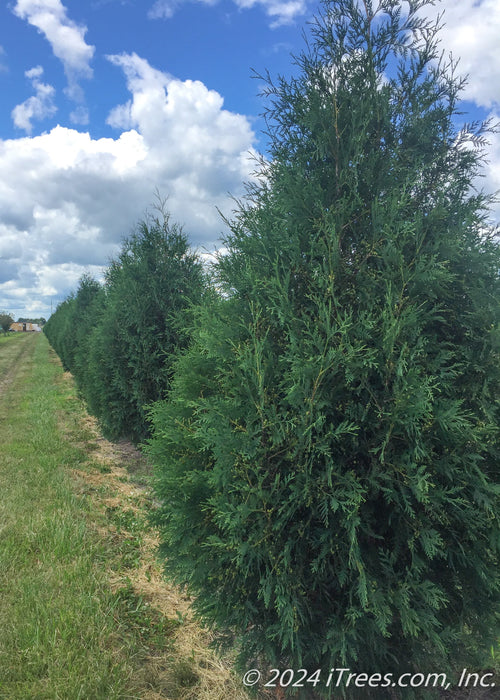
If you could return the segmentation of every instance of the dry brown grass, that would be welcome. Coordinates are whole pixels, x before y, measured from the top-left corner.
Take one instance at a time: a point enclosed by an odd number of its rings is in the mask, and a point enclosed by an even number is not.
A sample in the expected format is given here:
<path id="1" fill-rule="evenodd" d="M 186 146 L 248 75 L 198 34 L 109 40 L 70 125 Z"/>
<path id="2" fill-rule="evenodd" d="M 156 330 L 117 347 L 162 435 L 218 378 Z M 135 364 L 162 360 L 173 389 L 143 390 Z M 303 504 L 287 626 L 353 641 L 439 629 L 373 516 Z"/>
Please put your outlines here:
<path id="1" fill-rule="evenodd" d="M 156 554 L 159 542 L 157 533 L 147 526 L 141 534 L 140 550 L 137 565 L 125 572 L 134 592 L 165 618 L 176 621 L 171 647 L 165 652 L 152 651 L 150 655 L 141 659 L 142 688 L 138 688 L 139 697 L 146 700 L 249 700 L 239 677 L 232 671 L 231 656 L 221 656 L 211 646 L 214 636 L 194 618 L 190 598 L 175 585 L 165 580 Z M 80 421 L 80 435 L 86 436 L 79 446 L 85 449 L 90 459 L 83 469 L 73 469 L 77 490 L 87 495 L 103 514 L 109 509 L 133 512 L 143 519 L 153 500 L 147 487 L 137 481 L 134 475 L 140 474 L 139 482 L 144 479 L 148 466 L 144 456 L 129 442 L 112 443 L 101 437 L 96 421 L 86 414 Z M 101 536 L 118 538 L 126 534 L 104 520 L 94 525 Z M 110 589 L 115 592 L 123 585 L 124 573 L 110 568 L 108 573 Z"/>

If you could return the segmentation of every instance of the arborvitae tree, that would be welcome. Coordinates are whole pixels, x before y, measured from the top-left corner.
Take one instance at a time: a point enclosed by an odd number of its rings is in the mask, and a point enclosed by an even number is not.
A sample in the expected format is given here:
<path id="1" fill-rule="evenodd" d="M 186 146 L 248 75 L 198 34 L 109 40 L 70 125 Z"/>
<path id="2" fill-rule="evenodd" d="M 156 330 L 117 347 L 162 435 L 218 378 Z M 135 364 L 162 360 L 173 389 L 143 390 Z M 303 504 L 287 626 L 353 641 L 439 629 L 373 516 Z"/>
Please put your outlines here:
<path id="1" fill-rule="evenodd" d="M 484 124 L 457 126 L 461 80 L 437 49 L 438 26 L 424 18 L 425 2 L 331 0 L 312 25 L 310 46 L 297 60 L 296 78 L 268 80 L 270 154 L 262 163 L 260 180 L 236 212 L 217 271 L 226 299 L 201 311 L 191 350 L 179 361 L 169 402 L 158 403 L 153 412 L 155 432 L 150 449 L 158 465 L 156 492 L 162 503 L 156 514 L 168 571 L 196 593 L 196 605 L 205 620 L 238 635 L 243 664 L 259 658 L 281 668 L 323 668 L 323 682 L 330 668 L 345 667 L 360 671 L 444 671 L 479 659 L 498 631 L 499 597 L 498 560 L 498 499 L 500 362 L 499 247 L 488 218 L 489 197 L 474 189 L 484 153 Z M 322 689 L 361 697 L 361 687 Z"/>
<path id="2" fill-rule="evenodd" d="M 84 275 L 80 281 L 79 288 L 75 297 L 74 314 L 71 330 L 69 336 L 73 345 L 73 364 L 71 369 L 82 396 L 86 395 L 89 385 L 93 385 L 93 377 L 90 365 L 91 349 L 93 334 L 102 321 L 105 303 L 105 291 L 103 285 L 89 275 Z"/>
<path id="3" fill-rule="evenodd" d="M 79 388 L 83 389 L 86 385 L 86 375 L 88 370 L 89 336 L 100 320 L 100 315 L 104 300 L 102 285 L 89 274 L 84 274 L 80 280 L 76 295 L 71 326 L 69 331 L 66 335 L 66 341 L 71 343 L 72 348 L 71 352 L 72 358 L 71 371 L 74 375 Z"/>
<path id="4" fill-rule="evenodd" d="M 74 294 L 71 294 L 62 302 L 58 305 L 55 311 L 49 318 L 44 328 L 44 332 L 53 348 L 59 356 L 65 370 L 69 370 L 69 366 L 65 360 L 63 345 L 64 336 L 66 329 L 69 333 L 70 325 L 70 320 L 73 316 L 74 298 Z"/>
<path id="5" fill-rule="evenodd" d="M 162 213 L 160 218 L 151 217 L 141 222 L 136 231 L 124 241 L 120 254 L 107 269 L 105 283 L 105 300 L 102 315 L 89 342 L 89 376 L 84 393 L 91 409 L 98 417 L 106 434 L 113 438 L 127 436 L 138 442 L 147 436 L 148 430 L 145 408 L 149 403 L 164 398 L 169 387 L 173 358 L 186 344 L 189 307 L 201 300 L 204 286 L 202 266 L 198 256 L 190 250 L 187 238 L 180 227 L 170 222 L 168 214 Z"/>
<path id="6" fill-rule="evenodd" d="M 61 303 L 45 325 L 44 330 L 50 343 L 58 354 L 65 369 L 73 373 L 79 387 L 83 387 L 85 383 L 84 375 L 87 367 L 87 350 L 86 343 L 92 328 L 96 325 L 99 313 L 99 308 L 102 303 L 102 285 L 88 274 L 84 274 L 80 280 L 78 290 Z"/>

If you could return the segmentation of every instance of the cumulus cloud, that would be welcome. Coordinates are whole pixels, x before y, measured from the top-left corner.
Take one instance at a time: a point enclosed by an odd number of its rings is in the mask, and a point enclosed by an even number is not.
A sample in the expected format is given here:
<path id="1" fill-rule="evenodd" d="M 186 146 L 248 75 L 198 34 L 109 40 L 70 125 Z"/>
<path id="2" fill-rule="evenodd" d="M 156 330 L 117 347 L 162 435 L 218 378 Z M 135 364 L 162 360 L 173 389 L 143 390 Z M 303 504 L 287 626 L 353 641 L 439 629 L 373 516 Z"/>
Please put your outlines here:
<path id="1" fill-rule="evenodd" d="M 18 0 L 13 10 L 16 15 L 38 29 L 45 37 L 51 45 L 54 55 L 61 60 L 68 82 L 67 92 L 70 98 L 78 102 L 83 101 L 83 93 L 79 83 L 80 78 L 91 78 L 93 73 L 90 64 L 95 48 L 85 42 L 86 27 L 77 24 L 67 16 L 67 10 L 60 0 Z"/>
<path id="2" fill-rule="evenodd" d="M 42 82 L 40 78 L 43 74 L 43 68 L 39 65 L 25 72 L 25 76 L 32 81 L 32 85 L 35 90 L 35 94 L 13 109 L 11 115 L 15 126 L 26 131 L 30 135 L 32 131 L 32 119 L 42 120 L 55 114 L 57 110 L 53 100 L 55 94 L 55 90 L 52 86 Z"/>
<path id="3" fill-rule="evenodd" d="M 195 203 L 196 219 L 191 222 L 195 228 L 212 230 L 215 220 L 214 204 L 219 205 L 226 192 L 248 175 L 249 163 L 248 152 L 254 137 L 247 118 L 223 109 L 223 98 L 216 92 L 207 88 L 202 82 L 190 80 L 180 81 L 151 67 L 146 61 L 135 54 L 108 55 L 111 62 L 123 70 L 132 99 L 111 112 L 107 121 L 112 125 L 139 129 L 148 153 L 147 170 L 149 177 L 166 178 L 176 186 L 171 188 L 170 203 L 178 211 L 189 210 Z"/>
<path id="4" fill-rule="evenodd" d="M 445 54 L 451 53 L 454 59 L 458 61 L 457 71 L 460 76 L 467 76 L 467 82 L 461 95 L 462 99 L 470 102 L 489 113 L 493 123 L 500 123 L 500 3 L 496 0 L 442 0 L 433 6 L 427 6 L 423 9 L 427 15 L 435 18 L 442 13 L 442 27 L 439 34 L 440 47 Z M 500 192 L 500 134 L 489 134 L 488 158 L 483 171 L 484 177 L 478 180 L 477 185 L 489 193 Z M 494 220 L 500 221 L 500 204 L 497 204 L 491 215 Z"/>
<path id="5" fill-rule="evenodd" d="M 462 97 L 488 109 L 495 107 L 500 108 L 500 4 L 497 0 L 442 0 L 433 7 L 425 7 L 426 14 L 435 16 L 444 11 L 443 27 L 440 33 L 441 46 L 446 52 L 451 51 L 455 59 L 459 59 L 459 72 L 463 75 L 468 75 L 468 82 Z"/>
<path id="6" fill-rule="evenodd" d="M 261 6 L 272 21 L 270 25 L 273 28 L 293 23 L 296 18 L 305 14 L 307 7 L 307 0 L 234 0 L 240 9 L 244 9 Z"/>
<path id="7" fill-rule="evenodd" d="M 484 166 L 483 176 L 478 183 L 479 187 L 484 189 L 487 193 L 500 195 L 500 133 L 489 134 L 489 143 L 487 160 Z M 498 201 L 496 202 L 492 210 L 492 220 L 500 225 L 500 196 Z M 500 110 L 490 115 L 495 119 L 496 123 L 500 123 Z"/>
<path id="8" fill-rule="evenodd" d="M 272 21 L 270 26 L 274 28 L 286 24 L 290 24 L 298 17 L 305 13 L 307 6 L 307 0 L 233 0 L 239 9 L 248 9 L 258 6 L 262 8 Z M 187 0 L 157 0 L 148 13 L 150 18 L 155 19 L 167 19 L 173 16 L 178 7 Z M 199 2 L 212 6 L 217 4 L 219 0 L 196 0 Z"/>
<path id="9" fill-rule="evenodd" d="M 54 304 L 65 297 L 84 272 L 98 273 L 118 251 L 122 238 L 128 235 L 154 199 L 155 190 L 168 197 L 167 206 L 173 219 L 184 225 L 186 233 L 195 246 L 214 248 L 224 226 L 217 208 L 229 215 L 233 204 L 228 194 L 242 195 L 242 183 L 249 178 L 255 164 L 249 158 L 255 136 L 246 117 L 224 110 L 222 97 L 199 81 L 181 81 L 153 68 L 147 61 L 135 54 L 110 55 L 109 60 L 124 76 L 131 95 L 130 100 L 112 111 L 108 120 L 118 130 L 115 138 L 94 139 L 87 133 L 60 125 L 41 135 L 0 141 L 0 209 L 3 215 L 0 229 L 0 305 L 19 315 L 26 316 L 29 310 L 21 306 L 21 299 L 29 299 L 30 313 L 47 315 L 51 299 Z M 34 71 L 32 80 L 41 77 Z"/>

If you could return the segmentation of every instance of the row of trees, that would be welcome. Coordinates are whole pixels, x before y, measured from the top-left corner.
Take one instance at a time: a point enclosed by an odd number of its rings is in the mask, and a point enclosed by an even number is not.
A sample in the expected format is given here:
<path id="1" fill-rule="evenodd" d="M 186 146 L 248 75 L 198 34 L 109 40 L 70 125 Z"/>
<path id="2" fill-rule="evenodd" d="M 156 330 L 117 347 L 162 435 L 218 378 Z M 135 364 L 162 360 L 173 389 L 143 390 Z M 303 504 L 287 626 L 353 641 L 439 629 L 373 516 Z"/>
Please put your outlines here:
<path id="1" fill-rule="evenodd" d="M 46 321 L 45 317 L 34 318 L 20 317 L 18 319 L 19 324 L 20 323 L 31 323 L 39 325 L 41 328 L 46 322 Z"/>
<path id="2" fill-rule="evenodd" d="M 267 82 L 270 154 L 231 222 L 224 244 L 228 252 L 213 266 L 217 292 L 203 292 L 202 270 L 185 246 L 171 247 L 168 227 L 155 224 L 164 251 L 150 249 L 166 275 L 141 275 L 135 261 L 152 228 L 144 227 L 109 270 L 104 289 L 87 279 L 46 326 L 67 367 L 85 379 L 84 395 L 109 432 L 143 435 L 145 415 L 150 414 L 152 435 L 148 450 L 156 465 L 156 496 L 161 505 L 152 516 L 161 533 L 166 570 L 194 594 L 200 615 L 239 644 L 241 666 L 322 669 L 324 678 L 294 692 L 312 696 L 389 694 L 385 685 L 325 686 L 329 671 L 338 667 L 367 672 L 442 672 L 481 663 L 498 633 L 500 590 L 498 574 L 500 427 L 500 251 L 495 229 L 488 224 L 489 198 L 474 188 L 483 156 L 485 125 L 456 126 L 461 82 L 437 51 L 437 27 L 424 18 L 425 1 L 327 0 L 312 26 L 310 46 L 297 60 L 296 77 Z M 181 284 L 178 280 L 179 261 L 187 261 Z M 406 687 L 404 698 L 420 691 Z"/>
<path id="3" fill-rule="evenodd" d="M 106 436 L 113 439 L 125 436 L 136 442 L 142 441 L 149 433 L 145 410 L 147 405 L 166 396 L 169 387 L 174 356 L 187 344 L 188 311 L 193 304 L 201 301 L 205 285 L 202 265 L 195 254 L 190 252 L 186 236 L 176 224 L 171 224 L 166 213 L 158 217 L 150 217 L 141 222 L 134 233 L 124 241 L 120 254 L 107 269 L 103 286 L 87 274 L 82 278 L 77 291 L 60 305 L 44 327 L 48 339 L 60 357 L 65 368 L 74 374 L 77 384 L 91 411 L 97 417 Z"/>

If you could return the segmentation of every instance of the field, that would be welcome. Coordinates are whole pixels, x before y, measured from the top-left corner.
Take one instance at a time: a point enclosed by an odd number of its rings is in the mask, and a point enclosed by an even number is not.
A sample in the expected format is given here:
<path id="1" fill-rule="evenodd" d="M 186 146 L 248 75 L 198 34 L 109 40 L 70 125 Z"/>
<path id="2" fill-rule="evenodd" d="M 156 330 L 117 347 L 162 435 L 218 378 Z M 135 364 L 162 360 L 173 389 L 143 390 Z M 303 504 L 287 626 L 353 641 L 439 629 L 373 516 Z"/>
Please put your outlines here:
<path id="1" fill-rule="evenodd" d="M 163 580 L 155 558 L 156 536 L 147 523 L 146 512 L 152 505 L 148 492 L 149 467 L 142 456 L 128 443 L 111 444 L 103 439 L 77 396 L 71 375 L 65 373 L 43 334 L 21 334 L 0 338 L 0 586 L 0 696 L 1 700 L 52 699 L 172 698 L 198 700 L 245 699 L 240 680 L 230 669 L 230 660 L 220 658 L 208 647 L 212 637 L 192 619 L 188 598 Z"/>

